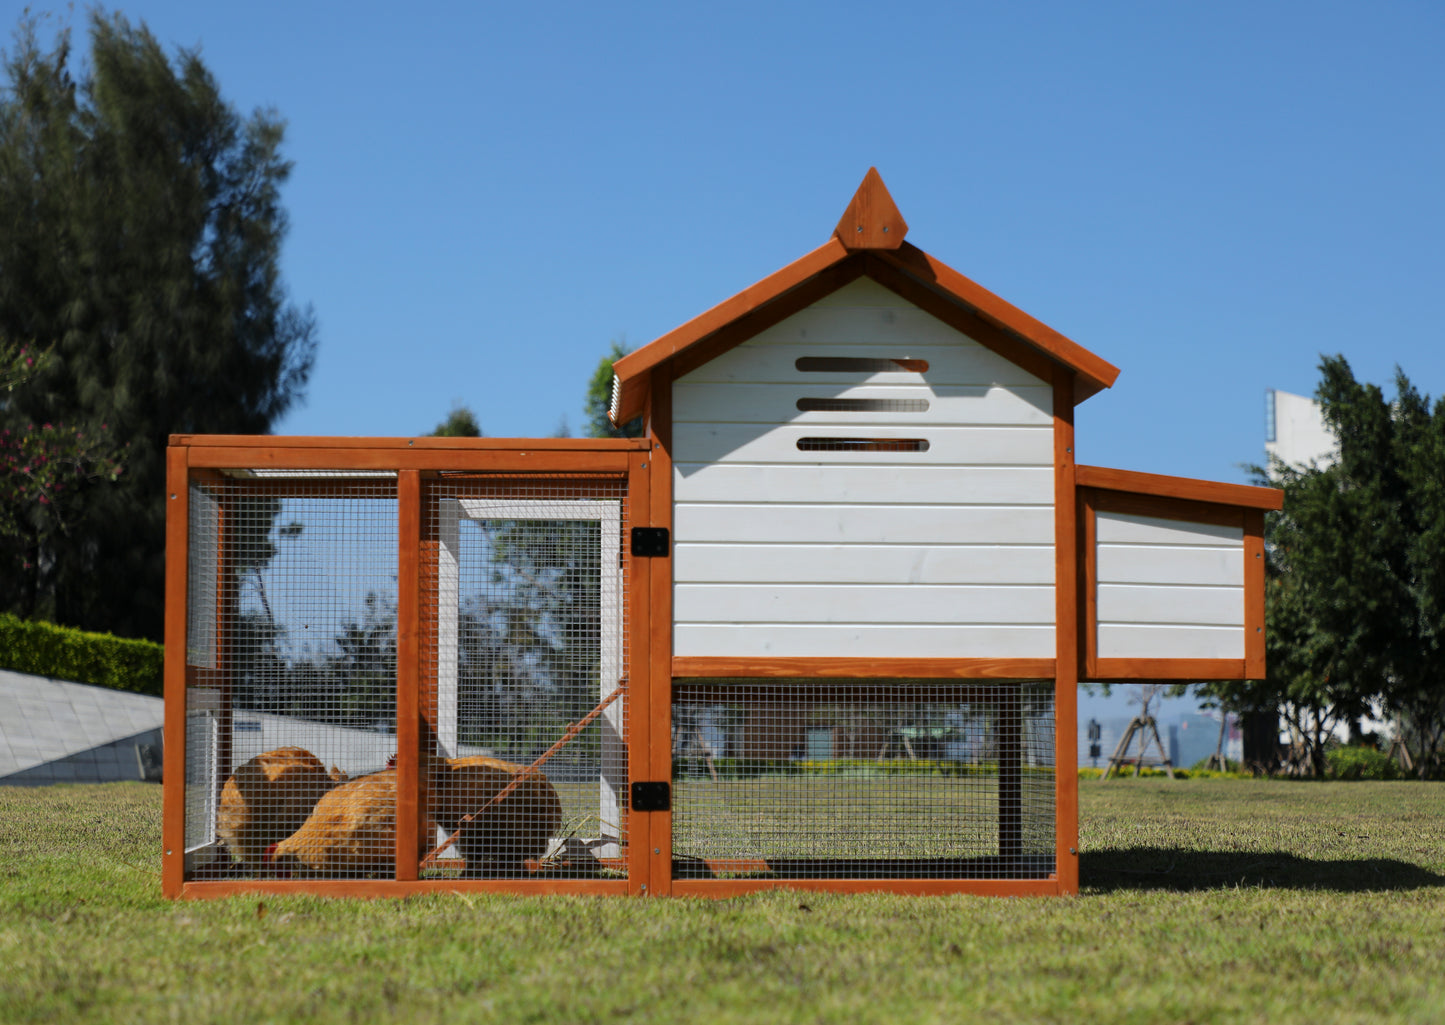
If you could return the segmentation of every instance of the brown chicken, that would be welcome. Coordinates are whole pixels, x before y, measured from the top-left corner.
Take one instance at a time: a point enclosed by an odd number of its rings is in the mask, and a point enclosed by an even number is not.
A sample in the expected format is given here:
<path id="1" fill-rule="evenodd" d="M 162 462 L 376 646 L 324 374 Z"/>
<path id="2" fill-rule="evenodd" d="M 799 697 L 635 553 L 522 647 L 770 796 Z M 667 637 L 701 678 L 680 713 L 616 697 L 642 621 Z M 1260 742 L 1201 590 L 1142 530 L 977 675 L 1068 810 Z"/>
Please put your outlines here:
<path id="1" fill-rule="evenodd" d="M 561 804 L 554 788 L 541 772 L 488 757 L 426 760 L 432 824 L 424 825 L 418 838 L 418 856 L 425 854 L 434 841 L 436 824 L 449 835 L 461 829 L 456 844 L 465 859 L 468 877 L 523 875 L 526 860 L 543 854 L 561 824 Z M 338 785 L 323 795 L 303 824 L 266 854 L 266 860 L 272 871 L 281 878 L 349 878 L 392 875 L 395 851 L 397 770 L 391 768 Z M 520 775 L 522 781 L 506 798 L 483 811 L 488 802 Z M 461 821 L 470 813 L 476 813 L 471 823 Z"/>
<path id="2" fill-rule="evenodd" d="M 430 814 L 448 835 L 462 828 L 455 843 L 466 862 L 466 875 L 471 877 L 523 875 L 527 859 L 541 856 L 562 823 L 561 803 L 555 790 L 542 771 L 488 757 L 451 758 L 434 765 L 430 780 Z M 509 784 L 520 777 L 517 787 L 497 804 L 484 807 Z M 470 823 L 461 821 L 467 814 L 476 815 Z"/>
<path id="3" fill-rule="evenodd" d="M 320 798 L 334 786 L 339 774 L 334 768 L 329 775 L 322 761 L 301 747 L 284 747 L 257 755 L 237 768 L 223 785 L 217 824 L 217 834 L 238 861 L 253 868 L 262 866 L 266 849 L 291 835 L 305 822 Z"/>
<path id="4" fill-rule="evenodd" d="M 393 874 L 396 838 L 397 770 L 387 769 L 344 782 L 324 794 L 302 826 L 268 852 L 266 859 L 273 873 L 284 878 L 353 878 L 377 875 L 389 877 Z M 431 832 L 426 829 L 418 839 L 418 856 L 425 852 Z"/>

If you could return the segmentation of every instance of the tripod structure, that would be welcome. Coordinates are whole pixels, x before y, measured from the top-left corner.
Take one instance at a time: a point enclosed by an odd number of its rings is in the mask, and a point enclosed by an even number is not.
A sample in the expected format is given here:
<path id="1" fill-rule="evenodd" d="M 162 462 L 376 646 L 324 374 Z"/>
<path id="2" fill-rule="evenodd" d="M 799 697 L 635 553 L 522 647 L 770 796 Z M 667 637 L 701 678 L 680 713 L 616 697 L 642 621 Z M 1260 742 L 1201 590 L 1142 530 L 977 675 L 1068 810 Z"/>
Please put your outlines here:
<path id="1" fill-rule="evenodd" d="M 1162 688 L 1158 685 L 1147 685 L 1143 688 L 1141 713 L 1132 719 L 1111 756 L 1102 778 L 1106 780 L 1120 769 L 1129 759 L 1128 752 L 1137 736 L 1139 743 L 1138 756 L 1133 760 L 1134 776 L 1138 777 L 1151 740 L 1158 751 L 1160 761 L 1170 779 L 1174 778 L 1172 764 L 1158 731 L 1156 721 L 1151 712 L 1150 706 Z"/>

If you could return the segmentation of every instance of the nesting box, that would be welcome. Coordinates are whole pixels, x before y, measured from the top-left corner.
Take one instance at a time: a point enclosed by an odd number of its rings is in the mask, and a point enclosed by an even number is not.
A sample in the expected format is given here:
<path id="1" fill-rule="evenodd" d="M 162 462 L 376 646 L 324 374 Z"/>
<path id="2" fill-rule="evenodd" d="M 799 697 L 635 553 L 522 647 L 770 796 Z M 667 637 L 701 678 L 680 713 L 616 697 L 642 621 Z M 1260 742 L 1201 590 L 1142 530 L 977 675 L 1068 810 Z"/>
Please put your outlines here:
<path id="1" fill-rule="evenodd" d="M 1079 681 L 1253 678 L 1264 674 L 1262 514 L 1280 504 L 1278 491 L 1079 465 L 1073 408 L 1113 383 L 1117 369 L 905 241 L 908 227 L 871 169 L 826 244 L 615 364 L 611 418 L 644 424 L 637 440 L 380 439 L 173 437 L 169 455 L 165 890 L 191 896 L 306 886 L 323 892 L 376 894 L 451 889 L 719 895 L 772 886 L 1009 894 L 1077 891 L 1076 693 Z M 306 795 L 287 788 L 301 763 Z"/>

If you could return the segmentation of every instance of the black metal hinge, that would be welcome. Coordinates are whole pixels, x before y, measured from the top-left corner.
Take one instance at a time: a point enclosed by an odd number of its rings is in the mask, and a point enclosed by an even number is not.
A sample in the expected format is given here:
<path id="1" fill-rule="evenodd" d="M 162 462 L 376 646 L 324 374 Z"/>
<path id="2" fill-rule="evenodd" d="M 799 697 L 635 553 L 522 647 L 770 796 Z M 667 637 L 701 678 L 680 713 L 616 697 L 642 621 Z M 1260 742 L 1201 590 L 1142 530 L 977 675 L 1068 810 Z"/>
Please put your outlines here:
<path id="1" fill-rule="evenodd" d="M 666 781 L 641 781 L 631 783 L 631 810 L 637 812 L 670 811 L 670 784 Z"/>
<path id="2" fill-rule="evenodd" d="M 630 550 L 633 557 L 667 557 L 670 553 L 670 540 L 668 528 L 662 527 L 632 527 Z"/>

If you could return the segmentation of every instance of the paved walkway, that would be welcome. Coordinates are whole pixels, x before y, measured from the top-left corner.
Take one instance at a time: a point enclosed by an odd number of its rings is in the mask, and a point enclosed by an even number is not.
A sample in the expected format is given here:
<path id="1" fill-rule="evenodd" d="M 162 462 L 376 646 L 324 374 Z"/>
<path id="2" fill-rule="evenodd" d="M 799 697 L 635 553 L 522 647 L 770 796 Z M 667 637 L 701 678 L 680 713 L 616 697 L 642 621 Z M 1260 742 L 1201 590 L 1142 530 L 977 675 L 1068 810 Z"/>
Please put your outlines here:
<path id="1" fill-rule="evenodd" d="M 164 711 L 163 699 L 121 691 L 0 670 L 0 784 L 38 785 L 59 782 L 99 782 L 145 779 L 150 766 L 158 767 Z"/>

